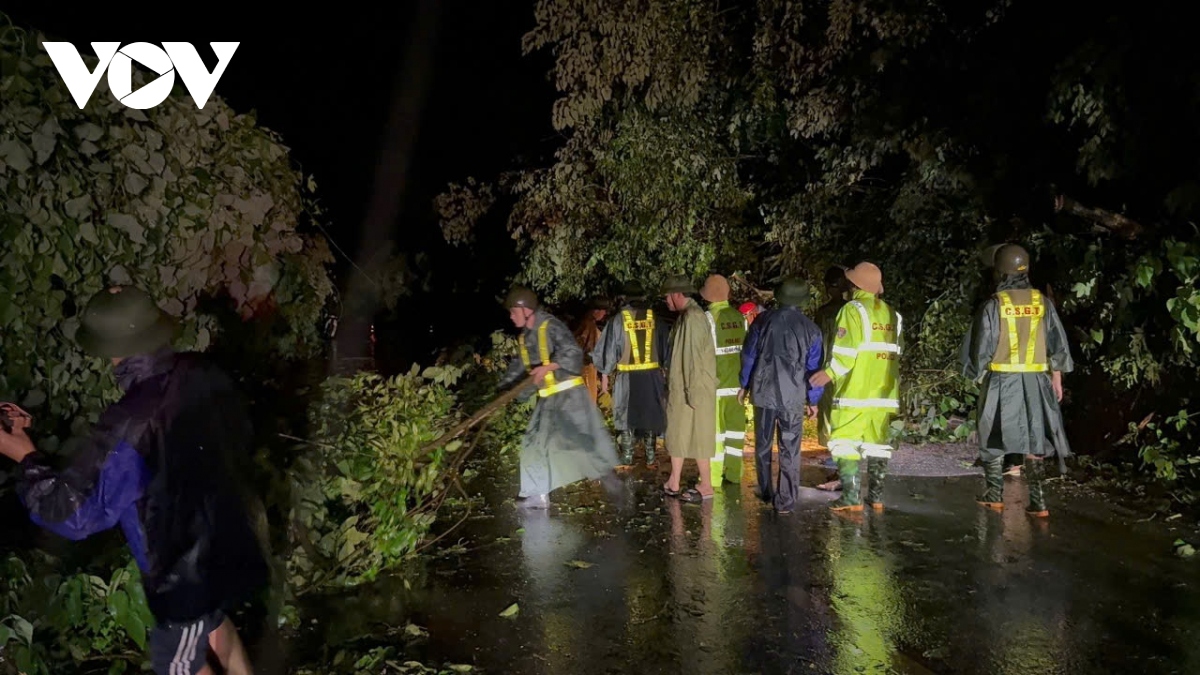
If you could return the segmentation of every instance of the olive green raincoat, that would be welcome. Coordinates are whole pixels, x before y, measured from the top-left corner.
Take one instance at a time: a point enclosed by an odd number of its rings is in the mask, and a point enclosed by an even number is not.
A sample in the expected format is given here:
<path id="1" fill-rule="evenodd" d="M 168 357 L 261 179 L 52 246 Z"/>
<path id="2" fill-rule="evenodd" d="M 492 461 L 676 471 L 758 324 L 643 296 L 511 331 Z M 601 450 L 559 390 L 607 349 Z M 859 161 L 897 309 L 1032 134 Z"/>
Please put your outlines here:
<path id="1" fill-rule="evenodd" d="M 689 300 L 672 331 L 668 375 L 666 450 L 673 457 L 710 461 L 714 454 L 714 440 L 716 432 L 717 391 L 716 354 L 711 329 L 706 314 L 693 299 Z"/>

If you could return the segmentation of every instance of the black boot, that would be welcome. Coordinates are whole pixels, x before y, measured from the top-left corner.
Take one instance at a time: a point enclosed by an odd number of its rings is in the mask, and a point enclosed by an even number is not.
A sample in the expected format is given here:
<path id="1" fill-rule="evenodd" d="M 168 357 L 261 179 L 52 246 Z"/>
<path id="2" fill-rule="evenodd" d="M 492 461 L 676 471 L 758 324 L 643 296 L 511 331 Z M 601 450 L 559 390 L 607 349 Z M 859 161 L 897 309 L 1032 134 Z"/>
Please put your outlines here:
<path id="1" fill-rule="evenodd" d="M 1049 513 L 1045 501 L 1043 485 L 1044 477 L 1044 460 L 1034 458 L 1026 456 L 1024 470 L 1028 485 L 1029 497 L 1029 504 L 1026 512 L 1035 517 L 1048 517 Z"/>
<path id="2" fill-rule="evenodd" d="M 619 433 L 618 438 L 618 442 L 621 452 L 621 466 L 632 466 L 633 462 L 633 457 L 635 445 L 635 438 L 632 431 L 626 430 Z"/>
<path id="3" fill-rule="evenodd" d="M 998 510 L 1003 510 L 1003 455 L 990 460 L 982 460 L 985 477 L 985 492 L 977 498 L 979 504 Z"/>
<path id="4" fill-rule="evenodd" d="M 882 499 L 884 482 L 886 477 L 889 460 L 881 457 L 868 457 L 867 462 L 868 484 L 865 503 L 877 510 L 882 510 L 884 507 Z"/>

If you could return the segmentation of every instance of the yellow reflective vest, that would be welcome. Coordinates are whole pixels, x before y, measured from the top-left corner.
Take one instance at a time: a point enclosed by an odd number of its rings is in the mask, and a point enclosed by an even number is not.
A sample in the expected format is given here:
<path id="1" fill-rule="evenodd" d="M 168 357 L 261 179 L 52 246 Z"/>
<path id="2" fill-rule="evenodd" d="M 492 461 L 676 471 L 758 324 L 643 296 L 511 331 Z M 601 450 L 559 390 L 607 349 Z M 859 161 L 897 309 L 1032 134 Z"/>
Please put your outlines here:
<path id="1" fill-rule="evenodd" d="M 1044 304 L 1041 293 L 1034 289 L 1015 289 L 996 293 L 999 304 L 999 325 L 997 350 L 989 366 L 990 370 L 997 372 L 1045 372 L 1049 370 L 1046 349 L 1046 333 L 1042 320 L 1045 314 Z"/>
<path id="2" fill-rule="evenodd" d="M 549 320 L 544 320 L 537 330 L 537 342 L 540 361 L 536 364 L 532 363 L 526 344 L 524 331 L 519 338 L 520 355 L 527 371 L 531 371 L 536 366 L 550 363 L 550 357 L 548 339 Z M 559 382 L 555 376 L 554 372 L 548 372 L 539 388 L 539 396 L 544 398 L 584 384 L 584 379 L 578 376 Z"/>

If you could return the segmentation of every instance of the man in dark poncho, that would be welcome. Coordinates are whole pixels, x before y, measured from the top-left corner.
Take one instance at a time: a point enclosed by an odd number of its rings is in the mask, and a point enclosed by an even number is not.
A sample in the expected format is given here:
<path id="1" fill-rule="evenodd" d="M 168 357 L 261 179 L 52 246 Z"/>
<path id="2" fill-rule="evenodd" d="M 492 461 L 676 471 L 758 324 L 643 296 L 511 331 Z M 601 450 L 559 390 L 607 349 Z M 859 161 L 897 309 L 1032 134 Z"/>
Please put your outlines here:
<path id="1" fill-rule="evenodd" d="M 741 361 L 739 400 L 744 401 L 748 392 L 755 408 L 756 434 L 756 464 L 759 498 L 773 505 L 780 514 L 790 513 L 796 505 L 800 484 L 800 449 L 804 418 L 816 416 L 824 388 L 809 385 L 808 378 L 825 364 L 820 328 L 801 311 L 800 306 L 808 300 L 808 286 L 798 279 L 786 279 L 774 294 L 780 306 L 759 316 L 747 335 Z M 772 446 L 778 434 L 780 466 L 777 484 L 772 479 Z"/>
<path id="2" fill-rule="evenodd" d="M 1044 500 L 1044 458 L 1057 457 L 1062 470 L 1071 451 L 1064 432 L 1059 404 L 1062 398 L 1062 373 L 1074 370 L 1065 331 L 1054 307 L 1029 281 L 1029 255 L 1022 247 L 1008 243 L 994 252 L 994 270 L 999 282 L 996 294 L 983 305 L 963 342 L 960 355 L 964 376 L 982 384 L 978 413 L 978 431 L 981 461 L 984 467 L 986 490 L 978 499 L 981 505 L 1003 510 L 1004 455 L 1025 455 L 1024 471 L 1029 487 L 1028 513 L 1039 518 L 1050 515 Z"/>
<path id="3" fill-rule="evenodd" d="M 606 326 L 592 355 L 592 359 L 601 375 L 601 391 L 607 391 L 609 379 L 613 379 L 613 407 L 614 425 L 618 433 L 623 465 L 632 466 L 636 440 L 643 440 L 647 468 L 654 467 L 657 439 L 666 431 L 665 402 L 665 365 L 671 330 L 659 313 L 655 314 L 648 301 L 642 284 L 630 283 L 623 290 L 623 304 Z"/>
<path id="4" fill-rule="evenodd" d="M 583 369 L 583 351 L 566 325 L 542 309 L 535 294 L 527 288 L 517 288 L 510 292 L 505 303 L 514 325 L 521 329 L 519 354 L 512 362 L 500 384 L 501 390 L 510 387 L 528 374 L 534 375 L 538 398 L 524 438 L 521 454 L 521 489 L 518 499 L 525 508 L 548 508 L 548 494 L 557 488 L 582 480 L 610 478 L 617 463 L 616 449 L 599 409 L 587 393 L 581 373 Z M 536 392 L 531 389 L 522 396 L 527 399 Z"/>
<path id="5" fill-rule="evenodd" d="M 174 352 L 170 345 L 178 325 L 138 288 L 119 287 L 98 293 L 86 306 L 76 338 L 88 355 L 110 360 L 124 396 L 104 412 L 82 442 L 76 460 L 64 471 L 57 471 L 25 432 L 30 419 L 12 404 L 0 404 L 0 412 L 19 419 L 10 433 L 0 429 L 0 453 L 18 462 L 16 493 L 36 524 L 70 540 L 81 540 L 119 525 L 141 573 L 149 608 L 156 620 L 148 645 L 152 670 L 159 675 L 212 675 L 215 666 L 232 675 L 252 673 L 244 647 L 228 614 L 263 590 L 270 578 L 263 546 L 250 523 L 247 507 L 249 496 L 238 477 L 237 460 L 250 455 L 253 428 L 243 399 L 230 378 L 200 354 Z"/>

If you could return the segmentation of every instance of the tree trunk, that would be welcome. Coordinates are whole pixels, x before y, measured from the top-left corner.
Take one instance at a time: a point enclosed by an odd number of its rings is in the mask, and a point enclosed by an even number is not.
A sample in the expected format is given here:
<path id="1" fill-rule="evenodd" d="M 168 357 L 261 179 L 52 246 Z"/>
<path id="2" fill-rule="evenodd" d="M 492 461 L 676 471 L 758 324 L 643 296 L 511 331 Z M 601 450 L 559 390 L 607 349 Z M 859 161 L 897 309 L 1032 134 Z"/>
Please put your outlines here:
<path id="1" fill-rule="evenodd" d="M 1098 232 L 1109 232 L 1130 240 L 1136 239 L 1145 229 L 1141 224 L 1123 215 L 1097 208 L 1085 206 L 1062 194 L 1055 196 L 1055 211 L 1068 213 L 1093 222 Z"/>

